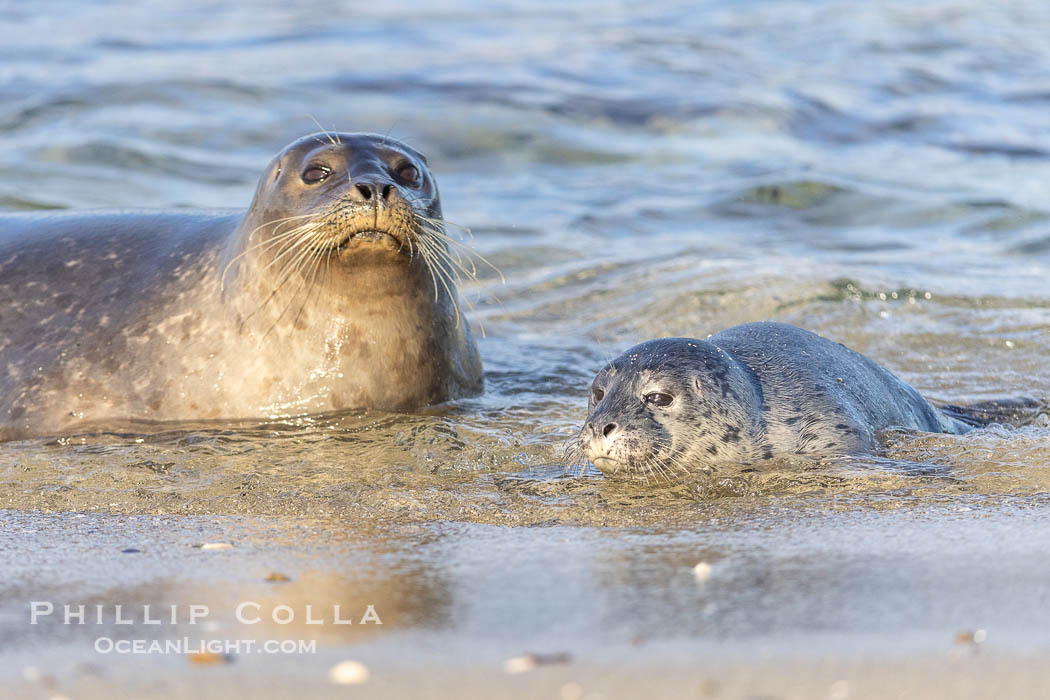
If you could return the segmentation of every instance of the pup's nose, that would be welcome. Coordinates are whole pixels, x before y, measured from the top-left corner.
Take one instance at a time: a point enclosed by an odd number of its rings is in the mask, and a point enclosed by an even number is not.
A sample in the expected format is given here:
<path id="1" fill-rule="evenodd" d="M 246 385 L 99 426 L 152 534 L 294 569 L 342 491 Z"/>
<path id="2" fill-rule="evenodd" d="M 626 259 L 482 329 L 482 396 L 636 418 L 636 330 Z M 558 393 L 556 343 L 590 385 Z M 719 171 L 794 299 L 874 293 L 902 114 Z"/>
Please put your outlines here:
<path id="1" fill-rule="evenodd" d="M 601 438 L 609 439 L 614 436 L 619 430 L 619 426 L 614 422 L 606 422 L 599 419 L 598 421 L 591 421 L 587 423 L 585 431 L 591 435 L 593 439 L 601 440 Z"/>

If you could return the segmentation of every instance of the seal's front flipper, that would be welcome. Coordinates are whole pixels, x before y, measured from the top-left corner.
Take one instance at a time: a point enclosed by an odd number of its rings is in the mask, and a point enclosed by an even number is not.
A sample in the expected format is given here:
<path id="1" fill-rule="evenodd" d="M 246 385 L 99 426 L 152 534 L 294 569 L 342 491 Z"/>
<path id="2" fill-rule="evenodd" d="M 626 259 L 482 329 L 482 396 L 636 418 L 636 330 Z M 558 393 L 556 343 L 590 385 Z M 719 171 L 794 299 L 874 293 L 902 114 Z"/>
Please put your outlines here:
<path id="1" fill-rule="evenodd" d="M 1042 416 L 1050 416 L 1050 402 L 1026 397 L 988 400 L 964 406 L 952 405 L 941 406 L 940 410 L 946 415 L 970 426 L 979 427 L 995 423 L 1019 427 L 1033 424 Z"/>

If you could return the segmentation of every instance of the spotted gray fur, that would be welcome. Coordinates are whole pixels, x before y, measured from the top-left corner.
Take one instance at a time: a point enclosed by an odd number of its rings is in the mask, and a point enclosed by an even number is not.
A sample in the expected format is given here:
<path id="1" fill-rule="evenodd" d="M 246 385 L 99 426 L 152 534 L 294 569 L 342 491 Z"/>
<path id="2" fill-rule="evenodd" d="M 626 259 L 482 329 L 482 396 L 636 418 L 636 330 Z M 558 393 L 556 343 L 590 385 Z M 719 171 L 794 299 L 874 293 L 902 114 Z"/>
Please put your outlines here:
<path id="1" fill-rule="evenodd" d="M 941 412 L 904 381 L 857 352 L 799 327 L 763 321 L 733 327 L 703 340 L 683 338 L 657 339 L 632 347 L 599 372 L 592 383 L 588 417 L 579 437 L 579 446 L 594 464 L 604 472 L 668 476 L 675 471 L 728 463 L 746 464 L 795 454 L 810 457 L 866 453 L 876 449 L 876 432 L 891 427 L 946 433 L 965 433 L 969 426 Z M 668 406 L 659 406 L 646 398 L 664 394 L 674 398 Z"/>
<path id="2" fill-rule="evenodd" d="M 407 409 L 481 391 L 481 362 L 467 323 L 459 315 L 450 238 L 444 233 L 438 189 L 422 155 L 397 140 L 366 134 L 316 134 L 296 141 L 275 157 L 263 172 L 247 212 L 60 212 L 0 215 L 0 439 L 65 430 L 71 426 L 129 418 L 155 420 L 282 417 L 359 407 Z M 330 171 L 323 181 L 308 184 L 304 171 L 318 163 Z M 419 176 L 410 182 L 397 173 Z"/>

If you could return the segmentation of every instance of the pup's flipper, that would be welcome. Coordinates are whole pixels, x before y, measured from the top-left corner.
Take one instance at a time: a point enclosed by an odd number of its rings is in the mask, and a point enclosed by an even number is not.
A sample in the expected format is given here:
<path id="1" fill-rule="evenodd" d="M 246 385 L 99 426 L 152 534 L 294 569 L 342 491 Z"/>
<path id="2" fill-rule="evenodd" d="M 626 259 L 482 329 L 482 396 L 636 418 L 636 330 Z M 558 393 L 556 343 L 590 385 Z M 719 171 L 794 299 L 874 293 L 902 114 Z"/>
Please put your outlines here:
<path id="1" fill-rule="evenodd" d="M 989 400 L 963 406 L 955 405 L 944 405 L 939 408 L 944 414 L 969 426 L 980 427 L 995 423 L 1019 427 L 1034 424 L 1041 415 L 1050 415 L 1050 402 L 1026 397 Z"/>

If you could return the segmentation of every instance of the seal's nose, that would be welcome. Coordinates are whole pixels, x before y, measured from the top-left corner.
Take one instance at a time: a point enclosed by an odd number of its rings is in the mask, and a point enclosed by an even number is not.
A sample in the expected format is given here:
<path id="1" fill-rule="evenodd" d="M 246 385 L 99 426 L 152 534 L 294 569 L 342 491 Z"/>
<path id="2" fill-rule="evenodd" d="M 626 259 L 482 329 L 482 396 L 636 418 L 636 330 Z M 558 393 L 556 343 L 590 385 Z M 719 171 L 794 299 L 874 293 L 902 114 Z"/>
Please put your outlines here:
<path id="1" fill-rule="evenodd" d="M 389 202 L 393 195 L 394 189 L 393 185 L 385 183 L 377 183 L 364 181 L 360 181 L 353 184 L 349 193 L 351 199 L 357 202 L 374 202 L 379 199 Z"/>
<path id="2" fill-rule="evenodd" d="M 617 428 L 617 425 L 614 423 L 609 423 L 603 428 L 602 433 L 605 437 L 609 437 Z"/>

